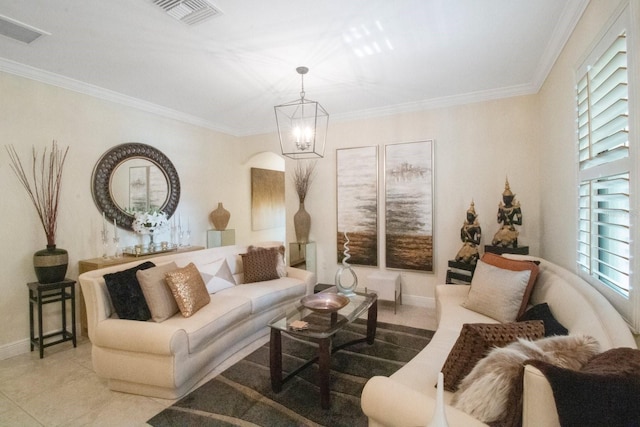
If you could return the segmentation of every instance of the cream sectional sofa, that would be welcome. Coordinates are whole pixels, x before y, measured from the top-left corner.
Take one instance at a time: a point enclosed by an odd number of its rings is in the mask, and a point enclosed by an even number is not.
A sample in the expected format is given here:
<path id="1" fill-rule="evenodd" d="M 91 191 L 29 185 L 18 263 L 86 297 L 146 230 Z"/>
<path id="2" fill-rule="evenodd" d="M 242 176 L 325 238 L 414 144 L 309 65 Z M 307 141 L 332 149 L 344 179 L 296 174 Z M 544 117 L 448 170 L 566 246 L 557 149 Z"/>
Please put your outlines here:
<path id="1" fill-rule="evenodd" d="M 92 360 L 94 369 L 98 376 L 107 379 L 112 390 L 169 399 L 181 398 L 219 364 L 239 350 L 268 333 L 267 323 L 278 314 L 290 309 L 305 295 L 312 293 L 316 282 L 315 273 L 288 267 L 286 277 L 244 285 L 242 259 L 239 254 L 247 252 L 246 246 L 227 246 L 152 258 L 92 271 L 80 275 L 79 280 L 86 305 L 89 337 L 92 344 Z M 225 257 L 237 285 L 211 294 L 211 301 L 190 317 L 184 317 L 180 312 L 161 322 L 117 319 L 103 275 L 127 269 L 147 261 L 160 265 L 174 261 L 179 268 L 193 262 L 197 267 Z M 276 246 L 278 242 L 267 242 L 256 246 Z"/>
<path id="2" fill-rule="evenodd" d="M 458 337 L 464 323 L 498 323 L 493 319 L 462 307 L 470 288 L 468 285 L 439 285 L 436 290 L 436 298 L 438 327 L 430 343 L 414 358 L 390 377 L 375 376 L 366 383 L 361 401 L 363 411 L 369 417 L 369 426 L 408 426 L 427 425 L 434 414 L 437 377 Z M 529 304 L 548 303 L 555 318 L 568 329 L 570 334 L 586 334 L 598 339 L 602 351 L 617 347 L 638 348 L 628 326 L 619 314 L 603 296 L 576 275 L 546 260 L 532 257 L 505 255 L 510 258 L 540 260 L 540 270 Z M 525 369 L 523 401 L 523 427 L 559 426 L 557 411 L 550 385 L 541 372 L 528 364 Z M 447 404 L 445 410 L 450 426 L 471 427 L 485 424 Z M 444 395 L 445 404 L 450 402 L 453 394 L 445 391 Z"/>

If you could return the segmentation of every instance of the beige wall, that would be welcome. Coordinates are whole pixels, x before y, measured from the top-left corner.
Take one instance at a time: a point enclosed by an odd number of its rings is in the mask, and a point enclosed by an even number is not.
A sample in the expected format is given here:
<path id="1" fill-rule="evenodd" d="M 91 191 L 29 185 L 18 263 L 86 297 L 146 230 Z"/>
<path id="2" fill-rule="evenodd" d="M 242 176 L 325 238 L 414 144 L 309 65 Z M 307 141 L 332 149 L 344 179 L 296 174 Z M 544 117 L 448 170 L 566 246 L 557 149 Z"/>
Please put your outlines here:
<path id="1" fill-rule="evenodd" d="M 539 173 L 538 169 L 539 141 L 536 122 L 532 119 L 537 113 L 537 97 L 525 96 L 495 101 L 352 122 L 331 122 L 325 158 L 318 160 L 315 177 L 304 205 L 312 218 L 310 240 L 317 242 L 318 281 L 332 284 L 338 266 L 336 259 L 336 149 L 341 148 L 375 145 L 379 147 L 379 246 L 380 269 L 384 264 L 384 250 L 383 167 L 384 144 L 435 139 L 435 191 L 434 234 L 435 274 L 402 272 L 405 301 L 413 304 L 424 305 L 433 304 L 434 286 L 445 282 L 447 261 L 453 258 L 461 246 L 459 231 L 465 219 L 465 214 L 473 198 L 483 231 L 483 244 L 489 243 L 497 229 L 496 215 L 506 175 L 523 209 L 524 223 L 520 230 L 520 243 L 529 246 L 532 254 L 539 254 Z M 292 218 L 298 207 L 298 200 L 287 175 L 287 241 L 295 241 Z M 277 135 L 270 134 L 245 138 L 244 143 L 253 150 L 264 149 L 279 150 Z M 360 285 L 366 285 L 366 277 L 376 269 L 371 267 L 356 267 Z M 287 159 L 286 167 L 289 174 L 295 161 Z"/>
<path id="2" fill-rule="evenodd" d="M 572 271 L 576 270 L 577 194 L 577 187 L 575 107 L 575 71 L 579 67 L 583 57 L 589 51 L 597 36 L 603 32 L 614 11 L 618 10 L 620 2 L 607 0 L 590 1 L 590 3 L 539 93 L 541 136 L 539 146 L 540 151 L 541 185 L 542 202 L 541 206 L 542 228 L 541 239 L 542 255 Z M 640 9 L 638 0 L 632 0 L 636 10 Z"/>
<path id="3" fill-rule="evenodd" d="M 435 139 L 435 207 L 434 218 L 435 274 L 402 272 L 406 302 L 424 305 L 432 304 L 434 285 L 444 282 L 448 260 L 453 258 L 460 246 L 459 231 L 472 198 L 483 230 L 483 244 L 488 243 L 497 229 L 495 217 L 506 175 L 523 208 L 524 223 L 520 230 L 520 244 L 531 246 L 530 250 L 574 271 L 575 211 L 574 87 L 573 71 L 580 57 L 616 7 L 617 1 L 592 1 L 539 94 L 372 119 L 343 122 L 331 120 L 326 157 L 318 161 L 317 174 L 305 205 L 312 216 L 311 239 L 318 243 L 318 279 L 331 284 L 336 270 L 336 243 L 335 150 L 339 148 L 378 145 L 380 162 L 379 201 L 380 265 L 384 265 L 383 161 L 385 144 Z M 235 228 L 238 242 L 246 243 L 261 240 L 296 240 L 291 219 L 299 205 L 289 177 L 295 162 L 286 158 L 287 230 L 250 231 L 250 167 L 282 168 L 279 150 L 276 134 L 237 138 L 19 77 L 0 73 L 0 136 L 3 143 L 13 143 L 21 154 L 28 156 L 31 145 L 42 147 L 54 139 L 71 148 L 64 179 L 58 245 L 70 251 L 70 278 L 77 275 L 77 260 L 100 255 L 99 231 L 102 219 L 91 198 L 89 183 L 94 164 L 103 152 L 119 143 L 134 141 L 152 144 L 173 160 L 183 184 L 179 212 L 191 220 L 194 244 L 204 245 L 209 213 L 220 200 L 231 213 L 229 228 Z M 0 328 L 0 356 L 25 347 L 28 334 L 28 321 L 25 283 L 35 279 L 31 262 L 32 253 L 46 244 L 34 211 L 9 168 L 6 154 L 0 162 L 0 178 L 3 206 L 0 216 L 2 225 L 0 307 L 5 320 Z M 361 267 L 356 269 L 363 285 L 373 268 Z"/>
<path id="4" fill-rule="evenodd" d="M 188 216 L 192 232 L 192 244 L 206 246 L 206 229 L 212 228 L 207 217 L 220 200 L 232 214 L 229 227 L 247 231 L 239 233 L 238 241 L 253 241 L 254 237 L 240 212 L 250 212 L 250 201 L 239 185 L 248 188 L 249 171 L 237 167 L 244 153 L 238 149 L 237 139 L 233 137 L 78 93 L 0 72 L 0 140 L 2 144 L 13 144 L 23 160 L 30 161 L 31 147 L 35 146 L 42 151 L 55 138 L 61 146 L 70 146 L 63 177 L 56 245 L 69 251 L 68 277 L 77 278 L 77 264 L 80 259 L 97 257 L 102 254 L 100 234 L 102 218 L 91 197 L 90 182 L 93 166 L 105 151 L 118 144 L 135 141 L 150 144 L 162 151 L 171 159 L 179 174 L 182 190 L 178 209 L 184 222 Z M 0 249 L 0 310 L 3 320 L 0 326 L 0 359 L 27 350 L 29 332 L 26 283 L 36 280 L 32 265 L 32 254 L 47 244 L 34 208 L 10 168 L 7 154 L 3 147 L 0 156 L 0 198 L 2 202 L 0 213 L 1 240 Z M 59 329 L 59 305 L 46 305 L 45 330 Z M 123 244 L 134 244 L 139 237 L 121 230 Z M 274 235 L 256 236 L 255 240 L 283 240 L 284 230 Z M 264 166 L 265 160 L 256 161 Z"/>

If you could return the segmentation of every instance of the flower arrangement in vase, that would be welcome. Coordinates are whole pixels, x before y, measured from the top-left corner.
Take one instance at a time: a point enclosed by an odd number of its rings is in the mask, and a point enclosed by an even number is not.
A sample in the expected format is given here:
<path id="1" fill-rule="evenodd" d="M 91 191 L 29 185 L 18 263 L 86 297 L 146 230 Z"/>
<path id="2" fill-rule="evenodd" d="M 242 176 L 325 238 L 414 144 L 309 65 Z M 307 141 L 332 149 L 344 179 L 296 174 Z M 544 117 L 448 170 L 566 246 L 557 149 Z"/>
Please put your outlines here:
<path id="1" fill-rule="evenodd" d="M 134 215 L 135 218 L 132 224 L 132 227 L 135 232 L 141 234 L 148 234 L 150 237 L 150 241 L 149 246 L 153 247 L 154 245 L 153 239 L 154 233 L 161 231 L 167 228 L 169 224 L 167 214 L 161 211 L 154 210 L 143 212 L 136 212 Z"/>
<path id="2" fill-rule="evenodd" d="M 45 149 L 40 160 L 34 146 L 32 150 L 32 167 L 30 168 L 31 176 L 27 175 L 22 163 L 14 147 L 10 145 L 5 147 L 9 155 L 11 163 L 11 168 L 26 191 L 36 210 L 46 236 L 47 244 L 45 249 L 38 251 L 34 254 L 34 269 L 39 283 L 54 283 L 64 280 L 68 265 L 68 251 L 56 247 L 56 231 L 63 169 L 69 147 L 61 150 L 54 139 L 50 153 Z"/>

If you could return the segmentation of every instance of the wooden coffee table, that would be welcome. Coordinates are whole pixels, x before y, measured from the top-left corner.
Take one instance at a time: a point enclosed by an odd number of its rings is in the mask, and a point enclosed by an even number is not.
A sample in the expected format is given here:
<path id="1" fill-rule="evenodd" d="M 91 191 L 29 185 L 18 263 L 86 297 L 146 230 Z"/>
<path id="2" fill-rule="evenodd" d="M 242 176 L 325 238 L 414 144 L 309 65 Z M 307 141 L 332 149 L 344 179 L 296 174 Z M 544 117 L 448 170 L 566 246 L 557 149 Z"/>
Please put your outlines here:
<path id="1" fill-rule="evenodd" d="M 270 342 L 270 365 L 271 383 L 273 391 L 277 393 L 281 391 L 282 385 L 313 363 L 318 363 L 320 393 L 321 397 L 321 407 L 327 410 L 330 406 L 330 365 L 332 354 L 348 346 L 365 341 L 370 345 L 374 344 L 377 322 L 377 294 L 356 293 L 345 307 L 336 312 L 330 313 L 314 313 L 310 310 L 300 305 L 294 310 L 273 320 L 269 324 L 271 329 Z M 306 362 L 283 378 L 282 365 L 282 352 L 281 335 L 282 331 L 290 335 L 307 339 L 318 344 L 318 356 Z M 367 310 L 367 333 L 365 338 L 354 340 L 336 347 L 332 349 L 332 338 L 340 330 L 364 314 Z M 303 320 L 309 323 L 307 330 L 293 330 L 290 326 L 295 320 Z M 337 288 L 333 287 L 322 292 L 336 292 Z"/>

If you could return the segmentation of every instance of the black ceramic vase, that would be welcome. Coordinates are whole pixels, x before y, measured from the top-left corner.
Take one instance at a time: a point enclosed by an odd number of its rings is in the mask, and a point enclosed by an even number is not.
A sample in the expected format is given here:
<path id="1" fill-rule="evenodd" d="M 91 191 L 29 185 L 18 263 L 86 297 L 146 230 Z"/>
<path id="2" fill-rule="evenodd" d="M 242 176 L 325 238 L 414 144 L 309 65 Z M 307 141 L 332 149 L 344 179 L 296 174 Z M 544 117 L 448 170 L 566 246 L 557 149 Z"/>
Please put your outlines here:
<path id="1" fill-rule="evenodd" d="M 35 272 L 39 283 L 53 283 L 63 281 L 67 272 L 68 262 L 68 252 L 64 249 L 56 248 L 56 245 L 47 245 L 47 248 L 36 252 L 33 259 Z"/>

